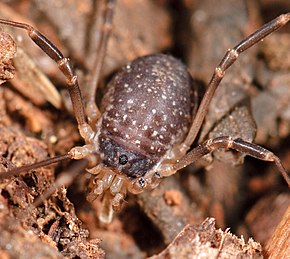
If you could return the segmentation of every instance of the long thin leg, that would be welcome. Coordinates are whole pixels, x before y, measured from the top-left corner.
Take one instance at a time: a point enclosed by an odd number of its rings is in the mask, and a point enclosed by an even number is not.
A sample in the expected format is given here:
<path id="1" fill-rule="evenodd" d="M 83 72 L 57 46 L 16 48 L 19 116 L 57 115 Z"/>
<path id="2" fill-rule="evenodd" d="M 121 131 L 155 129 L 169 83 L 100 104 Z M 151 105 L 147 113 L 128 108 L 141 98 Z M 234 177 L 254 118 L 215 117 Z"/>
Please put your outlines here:
<path id="1" fill-rule="evenodd" d="M 202 124 L 210 103 L 217 88 L 224 76 L 226 71 L 237 59 L 240 54 L 263 39 L 268 35 L 277 30 L 289 22 L 290 18 L 290 13 L 280 15 L 280 16 L 266 24 L 245 39 L 233 48 L 228 50 L 224 57 L 218 66 L 215 70 L 207 89 L 204 95 L 187 137 L 180 147 L 182 151 L 187 151 L 195 139 L 199 131 Z"/>
<path id="2" fill-rule="evenodd" d="M 112 29 L 112 23 L 115 5 L 116 5 L 116 0 L 106 0 L 104 4 L 105 8 L 103 14 L 103 24 L 101 30 L 101 37 L 98 45 L 96 49 L 96 57 L 94 62 L 93 69 L 91 76 L 89 80 L 85 98 L 86 100 L 86 114 L 90 123 L 95 123 L 100 116 L 100 112 L 96 104 L 95 98 L 97 89 L 102 68 L 106 54 L 108 42 Z"/>
<path id="3" fill-rule="evenodd" d="M 28 35 L 47 55 L 57 63 L 59 68 L 67 79 L 67 84 L 69 93 L 71 98 L 74 111 L 77 122 L 80 130 L 80 134 L 86 139 L 89 139 L 93 133 L 92 132 L 86 121 L 84 113 L 84 109 L 82 101 L 82 98 L 76 74 L 74 69 L 69 59 L 64 57 L 60 50 L 40 32 L 33 27 L 27 24 L 11 21 L 0 19 L 0 24 L 8 25 L 11 26 L 26 30 Z"/>
<path id="4" fill-rule="evenodd" d="M 70 159 L 72 157 L 68 154 L 64 154 L 66 155 L 62 155 L 50 158 L 47 159 L 30 165 L 26 165 L 19 167 L 14 168 L 6 172 L 0 173 L 0 180 L 6 179 L 10 178 L 14 176 L 15 177 L 19 175 L 21 173 L 25 171 L 29 171 L 32 170 L 49 165 L 54 164 L 52 163 L 57 163 L 64 160 Z"/>
<path id="5" fill-rule="evenodd" d="M 83 145 L 85 146 L 78 147 L 78 146 L 71 149 L 67 154 L 61 155 L 43 160 L 42 161 L 31 164 L 13 168 L 10 170 L 6 172 L 0 172 L 0 180 L 12 178 L 10 177 L 16 177 L 22 173 L 22 172 L 34 170 L 38 168 L 50 165 L 64 160 L 73 159 L 78 160 L 82 159 L 86 161 L 87 164 L 95 166 L 99 161 L 99 157 L 97 154 L 93 154 L 93 147 L 90 145 Z"/>
<path id="6" fill-rule="evenodd" d="M 290 179 L 281 162 L 279 158 L 270 151 L 258 145 L 248 142 L 244 141 L 240 138 L 234 139 L 228 136 L 224 136 L 208 140 L 200 144 L 180 159 L 174 164 L 167 167 L 167 172 L 162 173 L 162 176 L 168 175 L 172 174 L 181 169 L 196 161 L 205 155 L 213 151 L 221 148 L 228 149 L 232 149 L 246 154 L 247 155 L 254 157 L 261 160 L 267 161 L 274 162 L 286 181 L 290 188 Z"/>

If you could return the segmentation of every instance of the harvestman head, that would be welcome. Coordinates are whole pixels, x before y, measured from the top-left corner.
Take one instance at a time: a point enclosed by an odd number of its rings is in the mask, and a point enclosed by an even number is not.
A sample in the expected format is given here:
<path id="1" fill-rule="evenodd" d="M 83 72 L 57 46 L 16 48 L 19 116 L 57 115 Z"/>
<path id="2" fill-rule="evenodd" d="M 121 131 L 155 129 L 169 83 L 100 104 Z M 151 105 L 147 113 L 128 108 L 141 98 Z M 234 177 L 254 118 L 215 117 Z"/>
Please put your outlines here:
<path id="1" fill-rule="evenodd" d="M 208 140 L 189 151 L 200 129 L 212 98 L 226 71 L 237 59 L 240 54 L 286 24 L 290 19 L 290 13 L 281 15 L 263 26 L 227 52 L 215 70 L 196 113 L 189 110 L 190 102 L 191 77 L 184 66 L 174 58 L 164 55 L 153 55 L 137 59 L 125 67 L 110 83 L 108 92 L 105 96 L 104 108 L 105 112 L 101 114 L 95 102 L 95 95 L 106 48 L 112 25 L 113 10 L 115 5 L 115 1 L 107 0 L 103 18 L 104 23 L 102 36 L 97 51 L 97 56 L 91 79 L 90 95 L 85 98 L 86 110 L 84 107 L 77 77 L 69 59 L 65 58 L 55 45 L 48 40 L 43 34 L 27 24 L 0 19 L 0 24 L 11 26 L 26 30 L 28 35 L 49 57 L 55 61 L 67 80 L 67 86 L 71 99 L 80 134 L 85 142 L 84 146 L 72 148 L 67 154 L 49 159 L 35 164 L 21 167 L 0 174 L 0 179 L 9 178 L 22 172 L 34 169 L 67 159 L 74 159 L 83 161 L 73 170 L 74 174 L 89 166 L 89 172 L 96 175 L 91 184 L 91 192 L 88 197 L 91 201 L 99 196 L 103 197 L 103 207 L 100 213 L 100 219 L 104 222 L 111 222 L 113 209 L 118 210 L 125 196 L 126 192 L 139 193 L 148 188 L 153 188 L 157 186 L 161 178 L 171 175 L 209 153 L 219 148 L 232 149 L 265 161 L 274 162 L 290 187 L 290 180 L 278 157 L 271 152 L 255 144 L 225 136 Z M 69 183 L 73 177 L 63 174 L 62 178 L 57 180 L 57 186 Z M 184 87 L 182 93 L 178 93 L 181 83 Z M 152 107 L 152 100 L 156 103 L 157 107 Z M 141 115 L 136 117 L 138 111 Z M 55 187 L 46 194 L 48 195 Z"/>

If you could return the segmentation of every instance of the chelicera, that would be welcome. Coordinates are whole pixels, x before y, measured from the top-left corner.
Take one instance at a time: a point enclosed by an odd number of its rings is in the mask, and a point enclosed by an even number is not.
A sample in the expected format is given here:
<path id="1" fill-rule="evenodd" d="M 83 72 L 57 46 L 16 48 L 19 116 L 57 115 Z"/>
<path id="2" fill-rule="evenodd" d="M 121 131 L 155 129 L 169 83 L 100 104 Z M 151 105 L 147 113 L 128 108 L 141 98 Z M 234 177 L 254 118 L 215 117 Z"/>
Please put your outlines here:
<path id="1" fill-rule="evenodd" d="M 112 211 L 119 209 L 127 192 L 138 194 L 149 188 L 155 188 L 162 178 L 173 174 L 207 154 L 219 148 L 232 149 L 262 160 L 274 162 L 290 187 L 290 180 L 281 163 L 280 159 L 271 152 L 255 144 L 225 136 L 207 140 L 190 150 L 193 143 L 200 129 L 212 98 L 226 71 L 237 59 L 240 54 L 286 24 L 290 19 L 290 13 L 284 14 L 266 24 L 227 52 L 215 70 L 200 104 L 197 109 L 197 95 L 192 78 L 184 65 L 176 59 L 170 56 L 162 54 L 151 55 L 138 58 L 127 65 L 113 77 L 108 86 L 108 90 L 102 100 L 103 114 L 95 104 L 95 94 L 108 38 L 110 33 L 114 5 L 114 1 L 108 0 L 104 17 L 105 23 L 101 43 L 97 50 L 99 54 L 95 66 L 91 82 L 90 94 L 84 105 L 76 74 L 69 60 L 63 56 L 56 46 L 52 43 L 39 31 L 27 24 L 0 19 L 0 24 L 8 25 L 26 30 L 29 37 L 52 59 L 57 63 L 60 69 L 67 79 L 67 86 L 71 99 L 80 134 L 86 145 L 73 148 L 65 155 L 49 159 L 30 166 L 26 166 L 1 174 L 1 178 L 9 177 L 23 171 L 50 164 L 65 159 L 83 159 L 87 161 L 88 171 L 95 175 L 91 185 L 91 191 L 88 196 L 91 201 L 102 195 L 103 210 L 99 213 L 102 222 L 110 222 L 112 218 Z"/>

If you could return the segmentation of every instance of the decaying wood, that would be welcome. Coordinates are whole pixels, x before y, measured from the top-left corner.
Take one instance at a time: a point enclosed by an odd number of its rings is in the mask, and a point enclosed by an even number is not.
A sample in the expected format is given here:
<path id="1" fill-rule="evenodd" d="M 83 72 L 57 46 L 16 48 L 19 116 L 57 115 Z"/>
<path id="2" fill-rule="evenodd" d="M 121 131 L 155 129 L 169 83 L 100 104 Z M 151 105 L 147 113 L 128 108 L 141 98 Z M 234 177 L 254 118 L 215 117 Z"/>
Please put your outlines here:
<path id="1" fill-rule="evenodd" d="M 273 259 L 276 258 L 287 258 L 290 254 L 290 206 L 289 206 L 282 218 L 275 231 L 271 238 L 269 240 L 265 248 L 265 252 L 266 256 Z"/>
<path id="2" fill-rule="evenodd" d="M 167 248 L 158 255 L 150 257 L 150 259 L 165 259 L 190 258 L 190 254 L 195 258 L 262 258 L 262 248 L 260 244 L 250 239 L 246 243 L 243 237 L 239 238 L 227 231 L 223 231 L 215 228 L 215 221 L 213 218 L 209 218 L 198 225 L 188 225 L 181 231 Z"/>

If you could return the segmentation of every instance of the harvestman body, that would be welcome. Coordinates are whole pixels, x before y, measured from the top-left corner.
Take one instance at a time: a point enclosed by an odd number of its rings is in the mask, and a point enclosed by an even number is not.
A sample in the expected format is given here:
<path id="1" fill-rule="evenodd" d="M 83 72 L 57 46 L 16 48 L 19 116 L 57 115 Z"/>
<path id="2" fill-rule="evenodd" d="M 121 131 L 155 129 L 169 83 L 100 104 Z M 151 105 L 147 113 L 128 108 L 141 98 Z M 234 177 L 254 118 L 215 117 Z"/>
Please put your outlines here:
<path id="1" fill-rule="evenodd" d="M 188 152 L 199 131 L 215 91 L 224 76 L 225 72 L 237 59 L 238 55 L 287 23 L 290 19 L 290 13 L 282 15 L 266 24 L 233 48 L 228 50 L 221 62 L 215 70 L 201 103 L 196 111 L 197 102 L 196 93 L 192 93 L 192 79 L 185 66 L 173 57 L 160 54 L 138 58 L 123 68 L 111 81 L 102 102 L 104 112 L 101 114 L 95 103 L 95 93 L 107 43 L 111 28 L 114 1 L 108 0 L 106 9 L 104 13 L 104 30 L 98 51 L 99 55 L 96 61 L 92 79 L 91 93 L 86 102 L 86 111 L 88 115 L 86 119 L 77 77 L 69 59 L 63 57 L 62 53 L 41 33 L 29 25 L 0 19 L 0 24 L 8 25 L 26 30 L 30 38 L 51 58 L 58 63 L 59 68 L 66 77 L 75 115 L 80 133 L 85 142 L 85 146 L 72 148 L 66 155 L 53 158 L 31 165 L 22 167 L 0 174 L 0 178 L 6 178 L 24 171 L 33 169 L 66 159 L 86 159 L 86 166 L 90 166 L 89 172 L 96 175 L 91 183 L 92 192 L 88 195 L 88 200 L 93 200 L 99 196 L 103 197 L 103 208 L 100 214 L 100 220 L 107 223 L 111 221 L 113 210 L 118 210 L 127 192 L 138 193 L 157 186 L 161 178 L 171 175 L 209 153 L 219 148 L 233 149 L 262 160 L 274 162 L 290 187 L 290 180 L 278 157 L 271 152 L 257 145 L 227 136 L 207 140 Z"/>

